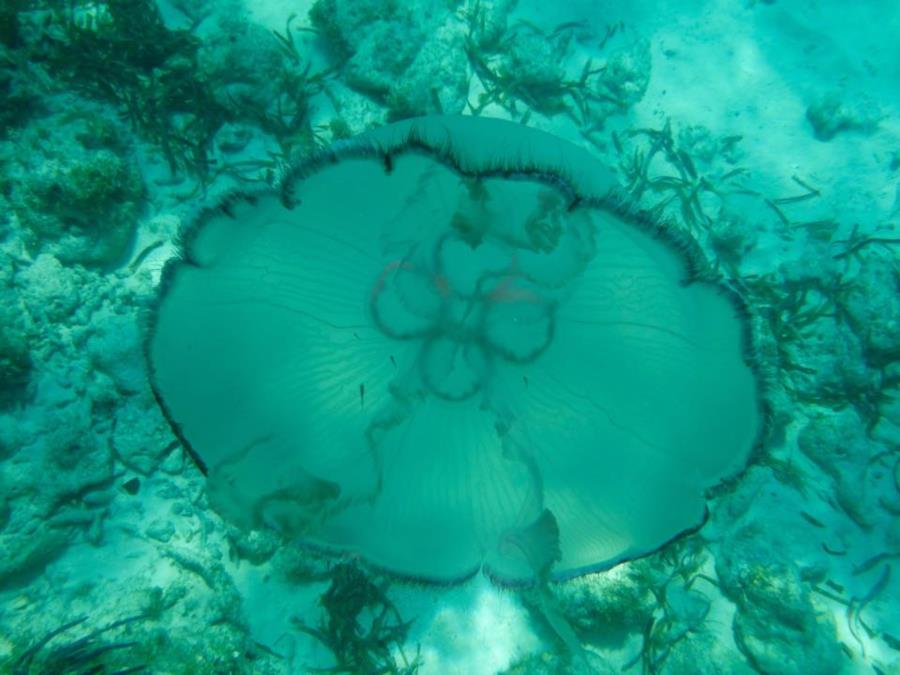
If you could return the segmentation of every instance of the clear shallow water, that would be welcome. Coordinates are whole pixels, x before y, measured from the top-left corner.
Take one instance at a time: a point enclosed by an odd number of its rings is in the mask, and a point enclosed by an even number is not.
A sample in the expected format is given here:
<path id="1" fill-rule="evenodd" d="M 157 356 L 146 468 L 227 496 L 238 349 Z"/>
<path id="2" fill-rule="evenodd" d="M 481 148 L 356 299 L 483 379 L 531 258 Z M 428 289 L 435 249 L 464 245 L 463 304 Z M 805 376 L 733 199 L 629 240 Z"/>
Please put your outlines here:
<path id="1" fill-rule="evenodd" d="M 886 2 L 851 8 L 829 3 L 634 3 L 625 11 L 589 3 L 562 3 L 549 12 L 535 3 L 401 4 L 318 3 L 310 16 L 307 7 L 222 2 L 179 8 L 176 3 L 77 3 L 72 15 L 28 7 L 3 9 L 3 313 L 0 334 L 3 410 L 0 419 L 0 664 L 8 672 L 81 672 L 97 665 L 109 672 L 140 666 L 148 672 L 303 672 L 340 663 L 351 672 L 373 672 L 381 667 L 429 672 L 893 672 L 898 659 L 896 555 L 900 555 L 897 381 L 897 194 L 898 176 L 896 9 Z M 354 559 L 321 558 L 265 527 L 248 533 L 211 509 L 206 480 L 163 416 L 147 382 L 143 343 L 163 264 L 177 251 L 177 233 L 231 189 L 258 190 L 320 147 L 391 120 L 439 111 L 517 120 L 587 148 L 640 207 L 665 223 L 668 235 L 696 241 L 718 279 L 736 290 L 749 309 L 767 413 L 766 436 L 739 477 L 707 493 L 708 518 L 703 527 L 644 557 L 604 572 L 529 590 L 499 590 L 480 576 L 450 588 L 402 583 Z"/>

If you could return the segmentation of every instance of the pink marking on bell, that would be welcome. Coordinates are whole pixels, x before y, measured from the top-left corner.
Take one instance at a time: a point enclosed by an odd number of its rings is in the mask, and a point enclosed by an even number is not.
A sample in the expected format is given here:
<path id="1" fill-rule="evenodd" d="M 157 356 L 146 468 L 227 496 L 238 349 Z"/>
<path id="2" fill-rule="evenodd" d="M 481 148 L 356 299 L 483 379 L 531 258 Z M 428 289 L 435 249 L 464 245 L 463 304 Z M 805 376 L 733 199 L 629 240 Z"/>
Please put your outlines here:
<path id="1" fill-rule="evenodd" d="M 540 303 L 541 299 L 538 295 L 529 289 L 514 287 L 513 285 L 517 278 L 514 274 L 503 277 L 496 287 L 488 294 L 489 301 L 493 303 L 504 304 L 509 304 L 519 302 L 524 302 L 534 304 Z"/>
<path id="2" fill-rule="evenodd" d="M 412 270 L 416 267 L 411 262 L 401 259 L 397 259 L 387 263 L 378 277 L 371 291 L 371 301 L 374 301 L 376 296 L 382 292 L 388 275 L 392 272 L 398 269 L 408 270 Z"/>
<path id="3" fill-rule="evenodd" d="M 433 277 L 435 287 L 443 299 L 447 299 L 451 294 L 452 290 L 448 278 L 442 274 L 438 274 Z"/>

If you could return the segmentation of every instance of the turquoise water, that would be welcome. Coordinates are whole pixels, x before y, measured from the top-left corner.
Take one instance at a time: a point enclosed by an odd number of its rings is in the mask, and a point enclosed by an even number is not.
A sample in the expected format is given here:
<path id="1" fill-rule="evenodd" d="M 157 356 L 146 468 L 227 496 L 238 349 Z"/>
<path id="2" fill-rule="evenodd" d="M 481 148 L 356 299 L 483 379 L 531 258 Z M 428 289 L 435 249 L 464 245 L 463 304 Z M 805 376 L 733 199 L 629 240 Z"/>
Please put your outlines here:
<path id="1" fill-rule="evenodd" d="M 0 673 L 304 673 L 885 673 L 900 672 L 900 406 L 897 402 L 900 349 L 900 164 L 898 10 L 893 3 L 742 1 L 660 3 L 417 2 L 69 1 L 0 4 L 0 226 L 3 280 L 0 325 Z"/>

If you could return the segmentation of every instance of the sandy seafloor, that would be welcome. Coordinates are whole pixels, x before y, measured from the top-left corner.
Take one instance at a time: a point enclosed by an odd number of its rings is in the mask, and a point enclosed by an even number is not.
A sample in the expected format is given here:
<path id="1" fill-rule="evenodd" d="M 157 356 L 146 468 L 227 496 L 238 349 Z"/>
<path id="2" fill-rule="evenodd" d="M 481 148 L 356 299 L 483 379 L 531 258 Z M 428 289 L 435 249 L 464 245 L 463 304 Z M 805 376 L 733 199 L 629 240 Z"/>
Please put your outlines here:
<path id="1" fill-rule="evenodd" d="M 315 91 L 292 152 L 385 122 L 389 106 L 434 113 L 434 97 L 416 94 L 428 82 L 445 112 L 466 112 L 521 120 L 590 149 L 629 186 L 629 163 L 668 128 L 673 148 L 692 164 L 682 187 L 661 183 L 639 196 L 646 209 L 661 202 L 671 225 L 692 233 L 725 278 L 741 289 L 753 315 L 772 417 L 765 447 L 736 483 L 710 497 L 707 526 L 647 558 L 553 587 L 552 608 L 518 591 L 498 589 L 481 576 L 453 589 L 390 583 L 384 592 L 410 626 L 404 640 L 384 639 L 398 670 L 417 657 L 421 673 L 661 672 L 672 673 L 900 673 L 900 352 L 900 5 L 893 1 L 775 0 L 511 2 L 357 3 L 335 0 L 331 37 L 343 34 L 354 54 Z M 328 647 L 297 627 L 321 625 L 329 566 L 265 532 L 240 534 L 206 505 L 204 478 L 179 446 L 157 408 L 145 379 L 141 322 L 180 226 L 231 187 L 264 182 L 286 140 L 247 122 L 227 124 L 211 139 L 210 157 L 241 169 L 209 173 L 203 186 L 188 166 L 171 173 L 156 136 L 130 121 L 121 104 L 60 75 L 66 67 L 31 54 L 43 21 L 22 8 L 18 40 L 4 39 L 4 125 L 0 149 L 1 308 L 0 327 L 0 671 L 17 672 L 114 672 L 139 665 L 154 673 L 302 673 L 335 665 Z M 325 32 L 307 32 L 309 3 L 282 0 L 188 4 L 209 15 L 196 25 L 208 70 L 246 69 L 238 88 L 267 87 L 266 69 L 284 65 L 277 38 L 290 14 L 298 54 L 314 73 L 342 63 Z M 588 60 L 599 70 L 580 85 L 600 91 L 579 111 L 572 95 L 556 108 L 540 98 L 555 81 L 577 82 Z M 508 81 L 498 101 L 480 96 L 493 85 L 464 50 L 471 25 L 498 33 L 477 36 L 484 62 Z M 428 55 L 391 73 L 391 59 L 364 59 L 393 49 Z M 350 7 L 381 7 L 381 23 L 352 26 Z M 190 22 L 174 3 L 159 2 L 168 29 L 184 28 Z M 647 178 L 678 175 L 660 151 L 647 167 Z M 105 2 L 76 2 L 81 13 L 103 17 Z M 92 633 L 128 616 L 133 622 Z M 465 21 L 482 11 L 486 23 Z M 53 630 L 82 620 L 47 640 Z"/>

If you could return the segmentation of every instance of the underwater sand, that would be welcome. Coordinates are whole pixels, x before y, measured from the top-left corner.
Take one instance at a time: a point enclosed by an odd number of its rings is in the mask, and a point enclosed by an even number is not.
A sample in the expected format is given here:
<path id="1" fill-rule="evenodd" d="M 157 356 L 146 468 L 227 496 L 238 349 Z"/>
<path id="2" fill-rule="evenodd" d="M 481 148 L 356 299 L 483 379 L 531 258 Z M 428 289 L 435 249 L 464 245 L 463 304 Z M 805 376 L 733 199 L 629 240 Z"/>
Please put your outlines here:
<path id="1" fill-rule="evenodd" d="M 247 116 L 217 129 L 206 151 L 222 172 L 179 163 L 173 173 L 158 135 L 130 118 L 121 102 L 99 94 L 37 46 L 45 11 L 22 12 L 18 39 L 4 38 L 4 133 L 0 139 L 3 300 L 0 328 L 0 672 L 116 672 L 133 666 L 154 673 L 306 673 L 341 661 L 322 636 L 340 618 L 370 629 L 374 611 L 390 608 L 375 641 L 349 640 L 375 662 L 422 673 L 885 673 L 900 672 L 900 315 L 900 49 L 900 7 L 886 0 L 863 3 L 732 0 L 668 2 L 444 2 L 403 3 L 359 27 L 348 10 L 315 35 L 307 2 L 199 2 L 206 17 L 195 23 L 201 63 L 225 109 L 242 95 L 276 106 L 268 69 L 316 73 L 343 63 L 335 35 L 350 36 L 351 57 L 309 90 L 309 106 L 295 130 L 281 132 Z M 744 473 L 708 495 L 709 519 L 701 529 L 643 558 L 537 592 L 497 588 L 481 575 L 453 588 L 406 584 L 354 564 L 356 597 L 335 608 L 322 600 L 337 586 L 336 561 L 314 556 L 270 531 L 240 532 L 207 505 L 205 478 L 175 438 L 149 390 L 143 348 L 145 321 L 165 262 L 177 252 L 177 230 L 232 188 L 261 187 L 279 171 L 286 148 L 297 161 L 317 146 L 415 112 L 435 112 L 434 95 L 444 111 L 515 119 L 580 145 L 615 170 L 623 186 L 699 246 L 749 306 L 769 411 L 768 434 Z M 186 28 L 191 21 L 175 2 L 158 2 L 167 30 Z M 389 50 L 420 52 L 437 55 L 390 72 Z M 598 95 L 558 94 L 553 77 L 577 83 Z M 466 44 L 466 34 L 497 25 L 497 39 Z M 282 50 L 289 15 L 300 64 Z M 105 2 L 76 2 L 80 15 L 104 16 Z M 391 3 L 334 1 L 321 7 L 380 7 Z M 643 176 L 634 168 L 656 148 Z M 92 634 L 130 616 L 134 621 Z M 654 179 L 684 177 L 683 185 Z M 668 141 L 676 159 L 659 150 Z"/>

